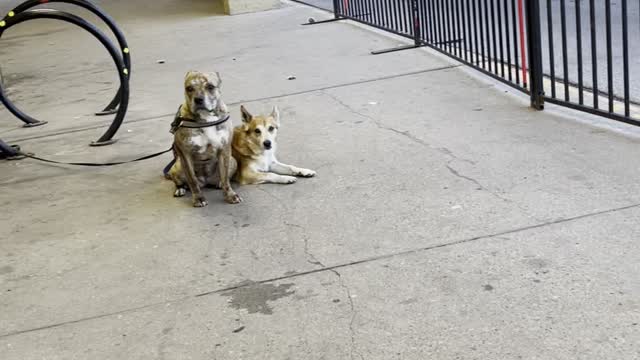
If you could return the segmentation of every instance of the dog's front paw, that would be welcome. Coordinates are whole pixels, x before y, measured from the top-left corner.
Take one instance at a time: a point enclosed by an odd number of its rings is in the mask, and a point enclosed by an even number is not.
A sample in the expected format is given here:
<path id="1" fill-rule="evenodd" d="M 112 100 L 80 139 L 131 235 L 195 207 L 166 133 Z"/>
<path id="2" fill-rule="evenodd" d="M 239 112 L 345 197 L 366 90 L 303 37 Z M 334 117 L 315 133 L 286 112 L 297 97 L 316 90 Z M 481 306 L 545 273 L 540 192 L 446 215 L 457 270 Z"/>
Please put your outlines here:
<path id="1" fill-rule="evenodd" d="M 176 188 L 176 189 L 173 195 L 175 197 L 183 197 L 186 193 L 186 189 L 184 188 Z"/>
<path id="2" fill-rule="evenodd" d="M 297 180 L 297 178 L 293 176 L 282 176 L 282 184 L 292 184 L 296 182 Z"/>
<path id="3" fill-rule="evenodd" d="M 230 204 L 237 204 L 242 202 L 242 198 L 237 194 L 235 193 L 231 193 L 227 195 L 224 198 L 225 201 Z"/>
<path id="4" fill-rule="evenodd" d="M 193 202 L 193 206 L 196 207 L 204 207 L 208 205 L 208 203 L 204 197 L 194 197 Z"/>
<path id="5" fill-rule="evenodd" d="M 316 172 L 312 170 L 308 169 L 300 169 L 300 170 L 297 175 L 299 176 L 308 178 L 313 177 L 316 175 Z"/>

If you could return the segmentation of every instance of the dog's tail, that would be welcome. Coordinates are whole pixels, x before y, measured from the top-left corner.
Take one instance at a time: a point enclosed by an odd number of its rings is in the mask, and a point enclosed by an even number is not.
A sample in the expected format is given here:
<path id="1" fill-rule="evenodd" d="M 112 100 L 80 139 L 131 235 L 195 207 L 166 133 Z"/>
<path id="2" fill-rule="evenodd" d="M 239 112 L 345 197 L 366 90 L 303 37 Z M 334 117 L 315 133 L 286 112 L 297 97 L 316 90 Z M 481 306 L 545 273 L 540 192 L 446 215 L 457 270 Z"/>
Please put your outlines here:
<path id="1" fill-rule="evenodd" d="M 174 158 L 167 164 L 163 170 L 163 172 L 165 179 L 170 180 L 171 178 L 169 174 L 170 169 L 172 168 L 176 161 L 176 159 Z"/>

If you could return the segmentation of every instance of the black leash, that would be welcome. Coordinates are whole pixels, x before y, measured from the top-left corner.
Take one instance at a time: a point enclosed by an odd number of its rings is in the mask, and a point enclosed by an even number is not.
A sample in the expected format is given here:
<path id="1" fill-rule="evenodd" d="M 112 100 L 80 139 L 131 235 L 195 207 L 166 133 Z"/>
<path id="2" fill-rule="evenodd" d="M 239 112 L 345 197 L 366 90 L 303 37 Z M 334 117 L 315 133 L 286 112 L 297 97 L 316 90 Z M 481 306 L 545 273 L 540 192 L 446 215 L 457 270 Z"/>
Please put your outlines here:
<path id="1" fill-rule="evenodd" d="M 173 150 L 173 145 L 171 148 L 155 153 L 131 160 L 118 162 L 99 163 L 77 162 L 62 162 L 38 157 L 33 154 L 20 151 L 18 151 L 18 155 L 43 162 L 64 165 L 83 166 L 94 167 L 113 166 L 131 163 L 145 160 L 157 157 Z M 202 128 L 220 125 L 225 122 L 230 118 L 229 114 L 213 122 L 196 122 L 190 119 L 182 118 L 180 115 L 180 108 L 179 108 L 172 124 L 171 133 L 174 133 L 179 127 L 190 128 Z M 163 170 L 163 172 L 166 176 L 176 160 L 174 158 Z"/>
<path id="2" fill-rule="evenodd" d="M 44 162 L 63 165 L 84 166 L 95 167 L 120 165 L 130 163 L 141 161 L 149 159 L 160 156 L 173 150 L 173 146 L 166 150 L 131 160 L 118 162 L 100 163 L 73 162 L 64 162 L 41 158 L 29 153 L 19 152 L 18 154 L 32 159 Z"/>

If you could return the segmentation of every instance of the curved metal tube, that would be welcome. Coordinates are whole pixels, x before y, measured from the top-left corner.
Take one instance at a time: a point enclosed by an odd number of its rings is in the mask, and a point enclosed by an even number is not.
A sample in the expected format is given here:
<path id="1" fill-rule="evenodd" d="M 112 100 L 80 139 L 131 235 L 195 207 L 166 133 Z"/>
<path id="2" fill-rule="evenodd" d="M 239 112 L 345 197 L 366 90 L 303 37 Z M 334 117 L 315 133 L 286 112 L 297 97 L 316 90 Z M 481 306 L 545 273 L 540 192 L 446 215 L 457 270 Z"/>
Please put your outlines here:
<path id="1" fill-rule="evenodd" d="M 3 20 L 7 23 L 11 20 L 10 18 L 41 4 L 57 2 L 70 4 L 82 7 L 99 17 L 108 27 L 113 33 L 119 44 L 122 55 L 125 65 L 128 70 L 130 79 L 131 73 L 131 64 L 129 48 L 123 33 L 117 26 L 112 18 L 98 6 L 86 0 L 27 0 L 16 7 L 6 15 Z M 101 116 L 115 113 L 117 108 L 121 101 L 122 97 L 122 90 L 120 88 L 110 103 L 101 111 L 95 114 Z"/>
<path id="2" fill-rule="evenodd" d="M 108 144 L 118 130 L 124 119 L 128 107 L 129 95 L 129 82 L 128 75 L 129 71 L 125 63 L 118 50 L 104 33 L 94 26 L 76 15 L 56 10 L 32 10 L 17 13 L 7 19 L 10 20 L 0 24 L 0 38 L 5 31 L 12 26 L 29 20 L 38 19 L 52 19 L 64 21 L 80 27 L 84 29 L 96 37 L 108 51 L 114 62 L 118 70 L 120 82 L 120 103 L 115 118 L 105 133 L 93 144 L 98 145 Z M 18 109 L 6 96 L 1 84 L 0 85 L 0 100 L 7 108 L 14 115 L 27 123 L 39 123 L 39 121 L 27 115 Z"/>

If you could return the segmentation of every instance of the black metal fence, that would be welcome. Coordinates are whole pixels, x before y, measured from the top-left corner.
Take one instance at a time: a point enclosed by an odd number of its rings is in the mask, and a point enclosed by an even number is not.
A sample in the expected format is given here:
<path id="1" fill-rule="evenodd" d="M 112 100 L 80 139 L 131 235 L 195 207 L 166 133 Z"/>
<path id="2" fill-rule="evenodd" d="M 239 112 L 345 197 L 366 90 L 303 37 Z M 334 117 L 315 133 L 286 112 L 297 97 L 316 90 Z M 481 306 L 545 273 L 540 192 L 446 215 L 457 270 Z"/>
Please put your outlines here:
<path id="1" fill-rule="evenodd" d="M 640 78 L 632 79 L 640 73 L 640 2 L 631 3 L 626 0 L 384 0 L 330 0 L 336 20 L 349 19 L 411 39 L 412 45 L 373 52 L 378 54 L 410 48 L 428 46 L 482 72 L 531 96 L 532 106 L 541 110 L 546 101 L 640 126 Z"/>

